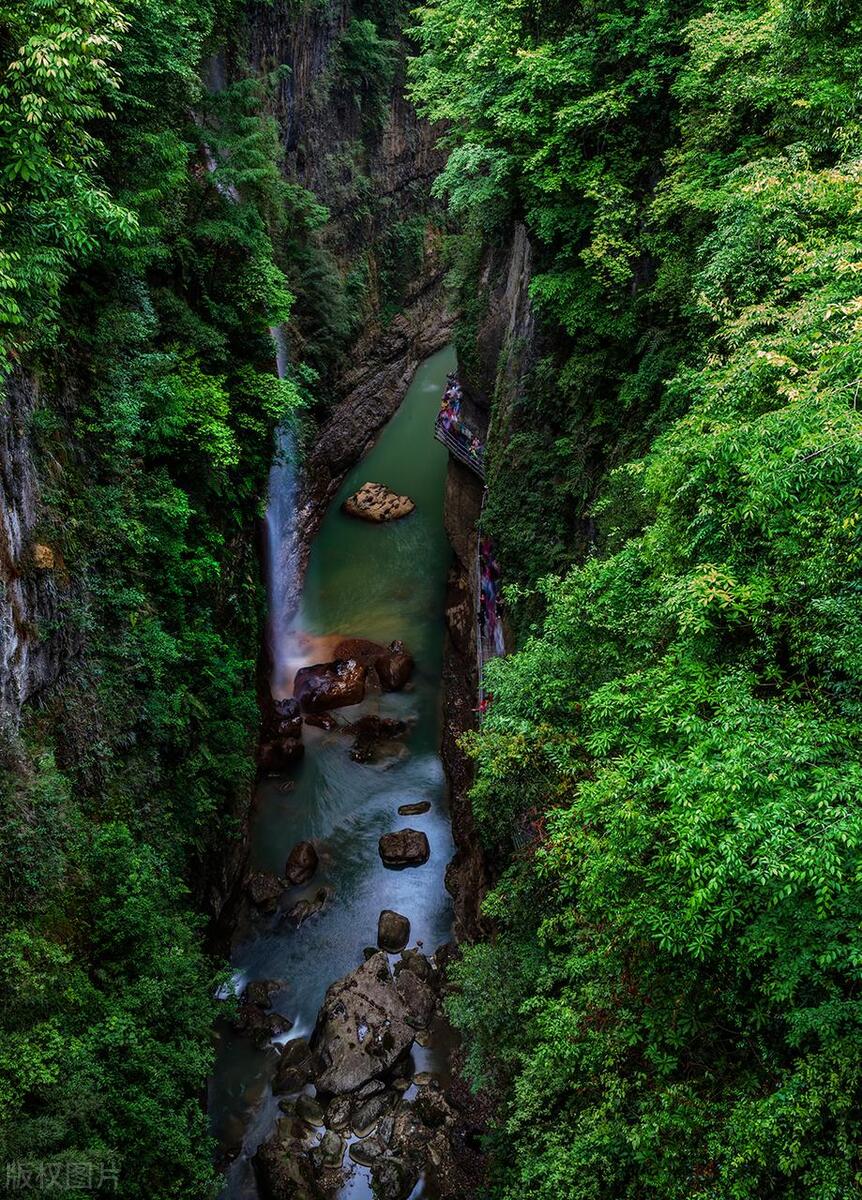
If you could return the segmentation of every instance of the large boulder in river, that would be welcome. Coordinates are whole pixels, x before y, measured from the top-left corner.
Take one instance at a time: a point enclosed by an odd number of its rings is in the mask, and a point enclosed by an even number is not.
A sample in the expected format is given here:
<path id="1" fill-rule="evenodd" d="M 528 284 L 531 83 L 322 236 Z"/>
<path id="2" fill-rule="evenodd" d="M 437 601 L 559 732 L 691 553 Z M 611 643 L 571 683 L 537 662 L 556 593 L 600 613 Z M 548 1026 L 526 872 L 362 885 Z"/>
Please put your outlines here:
<path id="1" fill-rule="evenodd" d="M 351 658 L 365 666 L 374 668 L 384 691 L 399 691 L 406 685 L 414 668 L 414 660 L 402 640 L 394 640 L 386 646 L 368 639 L 358 638 L 345 639 L 336 646 L 334 654 L 336 659 Z"/>
<path id="2" fill-rule="evenodd" d="M 346 514 L 371 522 L 381 523 L 404 518 L 415 510 L 415 502 L 406 495 L 399 495 L 380 483 L 366 481 L 358 491 L 344 502 L 343 508 Z"/>
<path id="3" fill-rule="evenodd" d="M 320 664 L 300 669 L 297 673 L 294 685 L 294 695 L 304 710 L 314 713 L 360 703 L 364 697 L 367 668 L 355 659 L 338 659 L 330 663 Z"/>
<path id="4" fill-rule="evenodd" d="M 385 834 L 379 839 L 379 852 L 385 866 L 396 869 L 424 864 L 430 858 L 430 848 L 427 836 L 424 832 L 408 828 L 402 830 Z"/>
<path id="5" fill-rule="evenodd" d="M 365 666 L 372 666 L 378 657 L 387 653 L 387 648 L 382 644 L 369 639 L 361 638 L 345 638 L 335 646 L 334 659 L 353 659 Z"/>
<path id="6" fill-rule="evenodd" d="M 316 1023 L 313 1045 L 322 1066 L 316 1078 L 318 1090 L 327 1093 L 341 1094 L 354 1091 L 370 1080 L 383 1074 L 411 1047 L 414 1038 L 386 955 L 379 952 L 328 989 Z"/>
<path id="7" fill-rule="evenodd" d="M 382 910 L 379 917 L 377 939 L 379 948 L 391 953 L 397 953 L 403 950 L 406 946 L 410 936 L 410 922 L 408 918 L 392 910 Z"/>
<path id="8" fill-rule="evenodd" d="M 384 691 L 401 691 L 407 683 L 414 668 L 414 660 L 402 641 L 396 640 L 389 644 L 386 652 L 375 659 L 374 666 L 382 687 Z"/>
<path id="9" fill-rule="evenodd" d="M 423 1029 L 429 1027 L 436 1008 L 436 996 L 430 986 L 410 970 L 403 970 L 396 975 L 396 988 L 407 1013 L 406 1021 L 416 1028 Z"/>
<path id="10" fill-rule="evenodd" d="M 318 867 L 319 859 L 317 852 L 313 844 L 308 841 L 301 841 L 295 845 L 289 854 L 285 868 L 285 877 L 290 885 L 299 886 L 306 884 L 313 876 Z"/>

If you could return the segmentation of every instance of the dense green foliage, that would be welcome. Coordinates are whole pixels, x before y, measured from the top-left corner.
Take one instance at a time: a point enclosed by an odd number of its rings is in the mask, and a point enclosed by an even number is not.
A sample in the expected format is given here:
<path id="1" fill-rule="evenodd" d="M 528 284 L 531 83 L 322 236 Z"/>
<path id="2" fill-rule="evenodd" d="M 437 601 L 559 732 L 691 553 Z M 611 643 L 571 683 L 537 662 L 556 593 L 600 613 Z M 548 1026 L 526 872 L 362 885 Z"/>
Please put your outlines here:
<path id="1" fill-rule="evenodd" d="M 580 4 L 437 0 L 421 9 L 414 92 L 430 114 L 452 120 L 455 152 L 440 184 L 462 224 L 461 243 L 491 243 L 512 216 L 525 222 L 537 253 L 533 283 L 542 355 L 515 398 L 500 389 L 488 518 L 505 560 L 521 636 L 518 651 L 488 671 L 494 705 L 472 745 L 479 766 L 474 801 L 487 841 L 504 848 L 514 827 L 530 827 L 531 844 L 514 855 L 486 906 L 498 932 L 465 954 L 452 1011 L 469 1039 L 472 1072 L 498 1095 L 494 1195 L 507 1197 L 845 1200 L 862 1189 L 862 1023 L 858 934 L 862 913 L 860 580 L 862 171 L 862 26 L 856 4 L 794 0 Z M 583 530 L 595 519 L 598 542 L 586 557 Z"/>
<path id="2" fill-rule="evenodd" d="M 3 348 L 13 390 L 25 372 L 39 383 L 32 428 L 44 487 L 41 540 L 51 548 L 63 602 L 59 633 L 81 647 L 76 667 L 18 735 L 6 740 L 0 835 L 3 868 L 0 928 L 0 1141 L 3 1161 L 87 1162 L 116 1172 L 122 1196 L 197 1197 L 213 1194 L 215 1179 L 201 1096 L 209 1061 L 215 983 L 182 877 L 198 882 L 208 856 L 230 836 L 249 796 L 257 710 L 253 691 L 261 612 L 253 532 L 268 469 L 274 423 L 299 402 L 306 378 L 277 380 L 268 326 L 287 320 L 293 300 L 278 259 L 296 195 L 280 180 L 275 127 L 261 117 L 264 83 L 249 78 L 208 97 L 200 83 L 206 49 L 234 14 L 234 4 L 194 0 L 126 6 L 95 0 L 33 0 L 0 11 L 0 135 L 3 139 Z M 91 1194 L 83 1185 L 53 1191 L 71 1196 Z"/>

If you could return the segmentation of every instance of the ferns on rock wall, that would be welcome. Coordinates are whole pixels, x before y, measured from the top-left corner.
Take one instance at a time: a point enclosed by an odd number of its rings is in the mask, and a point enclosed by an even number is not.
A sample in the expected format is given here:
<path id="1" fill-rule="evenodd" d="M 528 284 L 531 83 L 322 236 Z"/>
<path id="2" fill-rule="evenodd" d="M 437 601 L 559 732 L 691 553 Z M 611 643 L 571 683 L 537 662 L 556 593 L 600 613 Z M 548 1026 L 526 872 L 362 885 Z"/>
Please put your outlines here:
<path id="1" fill-rule="evenodd" d="M 128 6 L 101 0 L 35 2 L 0 7 L 2 186 L 2 326 L 4 367 L 37 379 L 39 402 L 31 430 L 43 490 L 39 532 L 67 582 L 62 625 L 75 631 L 83 653 L 6 747 L 0 826 L 0 1158 L 5 1162 L 84 1163 L 118 1178 L 119 1195 L 201 1198 L 217 1189 L 200 1093 L 208 1070 L 215 984 L 183 878 L 202 891 L 207 855 L 226 851 L 250 791 L 256 712 L 254 681 L 261 615 L 253 532 L 268 469 L 274 423 L 299 404 L 308 376 L 279 381 L 267 327 L 287 320 L 292 300 L 279 259 L 280 238 L 297 198 L 280 179 L 275 126 L 262 117 L 265 82 L 247 78 L 210 97 L 201 84 L 204 58 L 238 13 L 234 4 L 201 0 Z"/>

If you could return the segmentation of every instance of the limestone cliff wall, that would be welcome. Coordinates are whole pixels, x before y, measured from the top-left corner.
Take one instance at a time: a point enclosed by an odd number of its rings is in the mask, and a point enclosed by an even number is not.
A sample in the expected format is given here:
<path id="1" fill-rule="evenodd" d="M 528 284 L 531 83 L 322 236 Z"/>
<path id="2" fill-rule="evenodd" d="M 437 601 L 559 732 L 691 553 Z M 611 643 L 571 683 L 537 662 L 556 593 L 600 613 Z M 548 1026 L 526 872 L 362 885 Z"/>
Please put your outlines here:
<path id="1" fill-rule="evenodd" d="M 63 621 L 63 603 L 68 594 L 68 581 L 56 552 L 38 537 L 41 514 L 41 486 L 31 429 L 38 404 L 37 381 L 18 369 L 9 376 L 0 390 L 0 733 L 12 734 L 17 726 L 22 706 L 56 681 L 65 664 L 77 649 L 78 639 L 68 620 Z"/>

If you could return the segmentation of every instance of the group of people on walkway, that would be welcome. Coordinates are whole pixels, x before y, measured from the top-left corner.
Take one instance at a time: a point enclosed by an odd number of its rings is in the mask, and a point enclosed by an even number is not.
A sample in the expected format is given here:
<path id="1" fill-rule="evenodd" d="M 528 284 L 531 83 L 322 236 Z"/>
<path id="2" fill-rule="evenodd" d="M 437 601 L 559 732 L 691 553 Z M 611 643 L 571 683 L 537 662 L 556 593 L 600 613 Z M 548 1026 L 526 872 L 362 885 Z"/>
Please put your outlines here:
<path id="1" fill-rule="evenodd" d="M 499 563 L 494 555 L 491 540 L 485 535 L 479 539 L 479 623 L 480 635 L 490 654 L 501 657 L 505 652 L 505 645 L 502 624 L 502 611 L 503 601 Z"/>
<path id="2" fill-rule="evenodd" d="M 469 456 L 477 463 L 481 462 L 483 454 L 483 446 L 477 434 L 464 423 L 462 415 L 463 391 L 454 371 L 447 376 L 447 386 L 442 399 L 438 421 L 444 433 L 462 442 Z"/>

